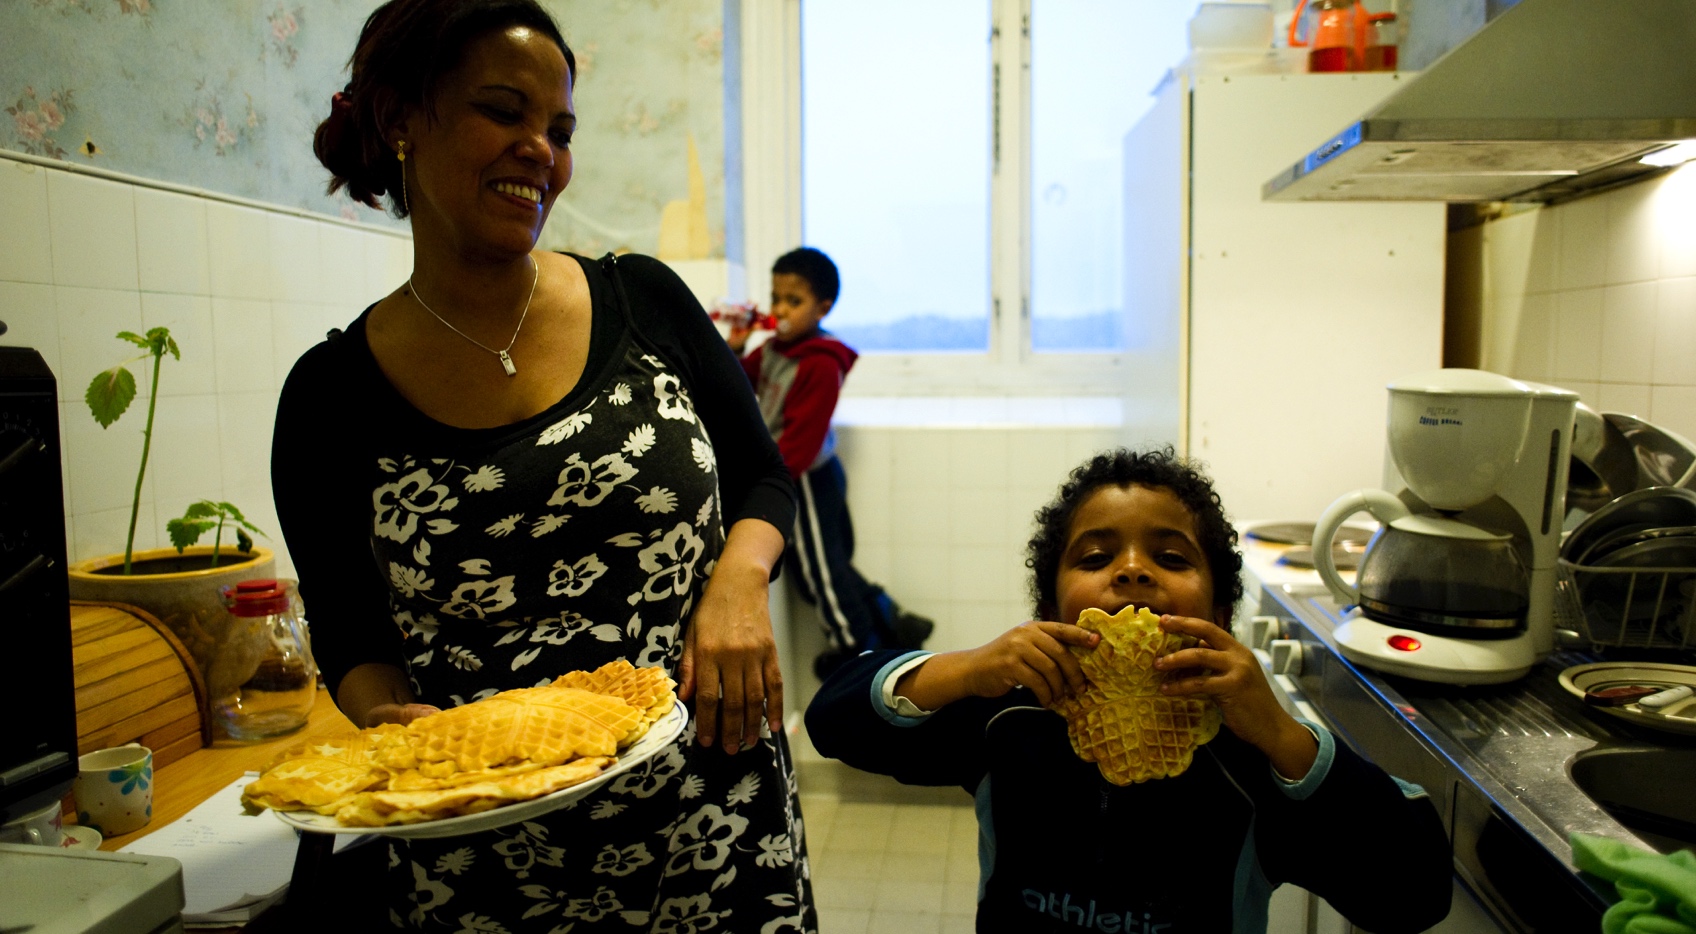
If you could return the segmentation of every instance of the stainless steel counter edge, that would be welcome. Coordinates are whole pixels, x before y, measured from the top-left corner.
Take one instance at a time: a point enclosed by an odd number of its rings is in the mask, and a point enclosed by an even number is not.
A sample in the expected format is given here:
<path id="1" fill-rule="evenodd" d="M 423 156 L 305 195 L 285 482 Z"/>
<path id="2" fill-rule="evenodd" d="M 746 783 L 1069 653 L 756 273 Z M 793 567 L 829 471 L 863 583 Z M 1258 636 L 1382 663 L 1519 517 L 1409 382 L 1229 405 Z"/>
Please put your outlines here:
<path id="1" fill-rule="evenodd" d="M 1453 844 L 1457 873 L 1506 927 L 1517 930 L 1595 929 L 1593 925 L 1543 927 L 1527 920 L 1526 896 L 1535 893 L 1505 890 L 1556 882 L 1564 892 L 1545 892 L 1550 905 L 1598 916 L 1616 896 L 1574 868 L 1568 835 L 1575 831 L 1618 839 L 1637 847 L 1651 847 L 1593 803 L 1565 773 L 1572 756 L 1598 745 L 1598 735 L 1574 735 L 1557 723 L 1536 724 L 1519 745 L 1510 738 L 1501 742 L 1506 761 L 1483 761 L 1427 717 L 1385 677 L 1354 665 L 1342 657 L 1329 637 L 1333 622 L 1313 598 L 1327 599 L 1324 587 L 1269 583 L 1262 588 L 1261 612 L 1285 620 L 1283 638 L 1302 640 L 1301 670 L 1294 680 L 1335 733 L 1395 776 L 1420 784 L 1433 796 Z M 1506 881 L 1499 868 L 1504 858 L 1523 868 Z"/>

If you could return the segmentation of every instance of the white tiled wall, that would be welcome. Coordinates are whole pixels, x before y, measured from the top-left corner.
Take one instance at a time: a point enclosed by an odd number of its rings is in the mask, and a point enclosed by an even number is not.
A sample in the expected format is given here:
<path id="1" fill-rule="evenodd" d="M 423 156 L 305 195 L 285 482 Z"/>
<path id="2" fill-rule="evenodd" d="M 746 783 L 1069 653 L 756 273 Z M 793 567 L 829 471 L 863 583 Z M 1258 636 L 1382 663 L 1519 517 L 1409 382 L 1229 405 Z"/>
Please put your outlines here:
<path id="1" fill-rule="evenodd" d="M 1528 211 L 1489 223 L 1485 230 L 1485 306 L 1483 367 L 1517 377 L 1573 388 L 1592 408 L 1636 414 L 1691 439 L 1696 437 L 1696 163 L 1646 182 L 1550 208 Z"/>
<path id="2" fill-rule="evenodd" d="M 1093 453 L 1120 444 L 1119 428 L 1102 426 L 925 428 L 851 426 L 838 428 L 838 450 L 848 477 L 849 500 L 856 540 L 856 566 L 867 579 L 880 584 L 903 606 L 936 620 L 937 630 L 927 647 L 948 650 L 978 646 L 1031 616 L 1023 554 L 1035 510 L 1053 496 L 1068 471 Z M 815 625 L 812 614 L 797 614 L 797 625 Z"/>
<path id="3" fill-rule="evenodd" d="M 164 523 L 199 498 L 231 501 L 273 537 L 263 543 L 279 550 L 279 573 L 290 573 L 271 501 L 269 477 L 270 435 L 278 391 L 295 359 L 333 327 L 344 327 L 370 302 L 392 290 L 411 270 L 411 243 L 402 236 L 0 159 L 0 319 L 10 327 L 0 344 L 37 348 L 58 377 L 65 460 L 68 547 L 73 562 L 123 550 L 152 374 L 144 363 L 131 364 L 140 392 L 128 412 L 107 430 L 97 426 L 81 397 L 94 375 L 132 356 L 136 348 L 115 338 L 118 331 L 168 326 L 182 350 L 182 360 L 167 359 L 161 370 L 155 432 L 136 535 L 137 549 L 167 545 Z"/>

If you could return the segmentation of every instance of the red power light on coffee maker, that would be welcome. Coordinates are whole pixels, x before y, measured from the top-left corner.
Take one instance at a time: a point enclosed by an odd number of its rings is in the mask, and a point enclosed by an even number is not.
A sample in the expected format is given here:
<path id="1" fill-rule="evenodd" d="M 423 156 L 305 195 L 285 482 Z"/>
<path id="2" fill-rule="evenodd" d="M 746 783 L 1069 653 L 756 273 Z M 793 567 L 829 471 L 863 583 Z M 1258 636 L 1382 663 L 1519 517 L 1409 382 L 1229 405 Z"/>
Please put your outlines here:
<path id="1" fill-rule="evenodd" d="M 1413 652 L 1421 649 L 1421 642 L 1413 637 L 1399 634 L 1388 637 L 1387 642 L 1394 649 L 1405 652 Z"/>

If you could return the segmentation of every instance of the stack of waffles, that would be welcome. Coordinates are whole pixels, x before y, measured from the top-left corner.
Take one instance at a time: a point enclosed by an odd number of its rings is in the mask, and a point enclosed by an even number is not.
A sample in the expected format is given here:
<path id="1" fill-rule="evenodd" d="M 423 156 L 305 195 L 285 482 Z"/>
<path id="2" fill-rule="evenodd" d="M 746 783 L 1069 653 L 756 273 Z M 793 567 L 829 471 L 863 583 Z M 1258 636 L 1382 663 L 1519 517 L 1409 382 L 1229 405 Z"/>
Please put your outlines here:
<path id="1" fill-rule="evenodd" d="M 1113 617 L 1093 607 L 1080 613 L 1077 625 L 1102 636 L 1093 650 L 1070 646 L 1089 682 L 1082 694 L 1065 698 L 1050 706 L 1066 718 L 1072 747 L 1083 760 L 1096 763 L 1104 779 L 1122 785 L 1179 775 L 1189 767 L 1196 748 L 1214 738 L 1221 724 L 1221 715 L 1210 699 L 1164 696 L 1158 689 L 1170 676 L 1153 668 L 1155 658 L 1195 644 L 1194 638 L 1161 631 L 1158 617 L 1146 608 L 1126 607 Z"/>
<path id="2" fill-rule="evenodd" d="M 420 822 L 475 813 L 552 793 L 595 778 L 675 705 L 674 683 L 660 668 L 637 668 L 620 659 L 592 672 L 571 672 L 544 686 L 506 691 L 475 702 L 422 717 L 405 726 L 386 724 L 359 732 L 299 744 L 284 751 L 242 794 L 249 810 L 267 808 L 332 815 L 345 826 L 373 827 Z"/>

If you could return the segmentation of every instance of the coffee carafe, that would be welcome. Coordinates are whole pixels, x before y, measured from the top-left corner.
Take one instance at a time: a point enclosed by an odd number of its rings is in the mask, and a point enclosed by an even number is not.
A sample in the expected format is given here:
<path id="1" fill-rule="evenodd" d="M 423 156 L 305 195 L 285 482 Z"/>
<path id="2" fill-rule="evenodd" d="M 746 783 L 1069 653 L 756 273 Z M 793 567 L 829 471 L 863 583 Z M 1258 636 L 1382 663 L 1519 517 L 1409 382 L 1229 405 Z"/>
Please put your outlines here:
<path id="1" fill-rule="evenodd" d="M 1316 569 L 1339 602 L 1353 608 L 1333 635 L 1343 656 L 1367 667 L 1420 679 L 1461 684 L 1501 683 L 1521 677 L 1552 648 L 1554 589 L 1576 393 L 1476 370 L 1446 369 L 1419 374 L 1390 384 L 1385 489 L 1352 491 L 1331 505 L 1317 523 L 1313 542 Z M 1367 511 L 1383 525 L 1363 557 L 1355 585 L 1344 581 L 1331 559 L 1331 541 L 1346 518 Z"/>
<path id="2" fill-rule="evenodd" d="M 1513 545 L 1512 536 L 1440 516 L 1414 515 L 1400 499 L 1382 490 L 1362 490 L 1354 494 L 1360 502 L 1344 504 L 1353 512 L 1365 511 L 1382 523 L 1362 558 L 1349 602 L 1359 606 L 1369 618 L 1426 633 L 1471 638 L 1510 636 L 1524 630 L 1529 603 L 1527 574 Z"/>

